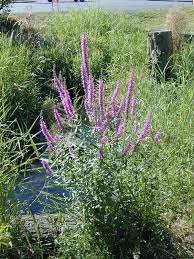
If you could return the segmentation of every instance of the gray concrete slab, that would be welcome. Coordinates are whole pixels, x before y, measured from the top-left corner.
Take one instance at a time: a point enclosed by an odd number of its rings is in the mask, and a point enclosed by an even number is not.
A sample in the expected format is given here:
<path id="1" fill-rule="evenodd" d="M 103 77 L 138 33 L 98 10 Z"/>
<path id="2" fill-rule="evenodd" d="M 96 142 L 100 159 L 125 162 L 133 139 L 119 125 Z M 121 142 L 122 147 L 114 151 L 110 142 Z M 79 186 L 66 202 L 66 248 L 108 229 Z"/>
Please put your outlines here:
<path id="1" fill-rule="evenodd" d="M 15 0 L 18 1 L 12 5 L 11 11 L 14 13 L 25 13 L 30 11 L 33 12 L 50 12 L 59 10 L 60 11 L 65 11 L 73 9 L 95 8 L 99 8 L 117 11 L 128 11 L 141 10 L 155 8 L 159 8 L 168 7 L 173 5 L 186 6 L 192 6 L 192 0 L 181 0 L 177 1 L 173 0 L 136 0 L 87 0 L 84 2 L 75 2 L 72 0 L 59 0 L 59 4 L 54 3 L 53 5 L 46 0 Z"/>

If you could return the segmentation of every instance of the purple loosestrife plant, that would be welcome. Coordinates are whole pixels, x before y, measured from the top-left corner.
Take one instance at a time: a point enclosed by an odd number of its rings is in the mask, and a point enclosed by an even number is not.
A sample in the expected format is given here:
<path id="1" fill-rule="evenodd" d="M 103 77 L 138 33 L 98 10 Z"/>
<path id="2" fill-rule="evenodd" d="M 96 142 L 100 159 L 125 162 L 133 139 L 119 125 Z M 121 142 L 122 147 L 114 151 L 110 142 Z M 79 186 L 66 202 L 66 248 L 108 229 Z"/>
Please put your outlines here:
<path id="1" fill-rule="evenodd" d="M 94 90 L 95 92 L 94 87 L 94 82 L 92 77 L 90 75 L 88 82 L 87 95 L 87 99 L 86 99 L 88 104 L 88 108 L 91 110 L 92 110 L 94 102 Z"/>
<path id="2" fill-rule="evenodd" d="M 62 137 L 60 134 L 56 134 L 54 137 L 55 144 L 56 143 L 57 143 L 61 141 Z"/>
<path id="3" fill-rule="evenodd" d="M 157 131 L 154 137 L 154 143 L 156 144 L 160 141 L 161 137 L 161 133 L 158 131 Z"/>
<path id="4" fill-rule="evenodd" d="M 135 134 L 137 132 L 139 127 L 139 123 L 136 121 L 134 121 L 133 128 L 132 130 Z"/>
<path id="5" fill-rule="evenodd" d="M 135 146 L 130 140 L 125 147 L 122 152 L 122 157 L 126 157 L 128 154 L 128 153 L 133 151 L 135 147 Z"/>
<path id="6" fill-rule="evenodd" d="M 116 131 L 116 137 L 115 135 L 116 139 L 120 138 L 123 133 L 124 133 L 125 129 L 125 127 L 123 123 L 121 122 L 120 122 Z"/>
<path id="7" fill-rule="evenodd" d="M 47 142 L 49 142 L 53 144 L 54 144 L 55 140 L 54 142 L 54 139 L 50 133 L 47 127 L 45 122 L 42 120 L 41 119 L 40 125 L 41 131 L 43 134 Z"/>
<path id="8" fill-rule="evenodd" d="M 55 169 L 58 174 L 65 179 L 64 186 L 70 191 L 69 200 L 65 205 L 68 212 L 72 212 L 77 221 L 81 222 L 81 232 L 79 232 L 79 238 L 81 233 L 88 234 L 92 245 L 96 245 L 112 258 L 133 258 L 134 252 L 139 251 L 143 246 L 143 252 L 150 249 L 150 243 L 146 243 L 142 234 L 152 231 L 151 220 L 154 214 L 154 220 L 153 224 L 157 224 L 155 214 L 156 213 L 152 213 L 153 205 L 160 200 L 160 196 L 152 203 L 156 188 L 153 184 L 154 178 L 150 177 L 151 172 L 149 159 L 146 159 L 149 152 L 146 151 L 147 146 L 138 153 L 139 147 L 145 138 L 149 136 L 151 128 L 151 116 L 149 112 L 143 122 L 142 130 L 138 130 L 139 125 L 134 118 L 136 110 L 136 98 L 131 96 L 133 96 L 135 75 L 132 73 L 129 80 L 127 92 L 124 96 L 118 96 L 121 86 L 121 80 L 117 85 L 110 97 L 105 98 L 103 81 L 101 79 L 98 84 L 98 89 L 96 92 L 92 75 L 88 76 L 88 71 L 84 68 L 88 68 L 87 53 L 87 44 L 86 33 L 82 38 L 82 65 L 81 72 L 85 96 L 84 97 L 84 104 L 88 120 L 84 120 L 80 123 L 79 119 L 73 106 L 71 98 L 67 90 L 62 85 L 60 80 L 55 79 L 57 88 L 64 107 L 64 111 L 67 119 L 75 118 L 69 126 L 73 129 L 70 133 L 73 137 L 69 148 L 63 143 L 63 139 L 54 147 L 54 151 L 51 155 L 51 159 L 55 159 L 53 164 L 55 167 L 51 169 L 48 164 L 41 162 L 46 171 L 50 173 Z M 48 141 L 54 144 L 46 126 L 42 120 L 42 129 Z M 154 140 L 156 143 L 159 139 L 161 134 L 157 133 Z M 138 122 L 142 121 L 138 113 Z M 149 194 L 154 189 L 154 195 Z M 79 230 L 79 223 L 75 231 Z M 156 185 L 158 188 L 158 178 Z M 56 121 L 58 118 L 55 113 Z M 63 137 L 63 131 L 60 133 Z M 64 258 L 70 258 L 69 255 Z"/>
<path id="9" fill-rule="evenodd" d="M 137 144 L 140 144 L 145 138 L 149 136 L 151 129 L 151 117 L 150 113 L 148 113 L 144 121 L 143 127 L 142 131 L 141 131 L 137 141 Z"/>
<path id="10" fill-rule="evenodd" d="M 118 112 L 117 117 L 123 116 L 122 115 L 125 110 L 125 97 L 122 97 L 122 98 Z"/>
<path id="11" fill-rule="evenodd" d="M 65 113 L 68 117 L 68 111 L 66 101 L 65 92 L 61 82 L 60 79 L 59 79 L 55 77 L 54 80 L 55 86 L 58 92 L 62 103 L 64 108 Z"/>
<path id="12" fill-rule="evenodd" d="M 63 86 L 60 80 L 61 79 L 55 78 L 55 85 L 60 97 L 62 103 L 64 108 L 65 113 L 69 122 L 72 122 L 74 118 L 74 109 L 73 107 L 71 98 L 68 91 Z"/>
<path id="13" fill-rule="evenodd" d="M 97 122 L 96 131 L 99 132 L 103 132 L 104 128 L 103 122 L 99 119 Z"/>
<path id="14" fill-rule="evenodd" d="M 88 77 L 86 65 L 87 64 L 83 63 L 81 65 L 81 70 L 82 84 L 84 91 L 85 94 L 87 91 Z"/>
<path id="15" fill-rule="evenodd" d="M 68 150 L 69 150 L 69 155 L 72 157 L 70 158 L 75 158 L 76 154 L 75 148 L 72 146 L 70 146 Z"/>
<path id="16" fill-rule="evenodd" d="M 63 126 L 62 119 L 56 107 L 53 108 L 54 117 L 59 129 L 62 131 L 63 130 Z"/>
<path id="17" fill-rule="evenodd" d="M 101 143 L 104 147 L 105 146 L 108 140 L 108 139 L 105 134 L 104 134 L 101 139 Z"/>
<path id="18" fill-rule="evenodd" d="M 130 152 L 135 151 L 135 146 L 140 144 L 150 133 L 151 126 L 150 113 L 148 113 L 144 122 L 143 127 L 137 139 L 131 138 L 136 145 L 129 141 L 125 144 L 125 137 L 126 135 L 128 140 L 128 123 L 133 123 L 132 127 L 131 134 L 137 132 L 139 126 L 137 122 L 130 122 L 131 119 L 128 118 L 129 110 L 132 119 L 135 115 L 136 111 L 136 98 L 133 94 L 135 83 L 135 74 L 131 72 L 126 95 L 122 96 L 119 107 L 117 107 L 118 95 L 123 81 L 118 82 L 110 98 L 110 102 L 105 104 L 104 88 L 104 84 L 102 80 L 99 80 L 97 94 L 95 91 L 94 81 L 91 75 L 89 77 L 88 64 L 88 60 L 87 41 L 86 34 L 84 33 L 81 40 L 82 58 L 81 75 L 85 95 L 84 98 L 84 107 L 89 120 L 91 131 L 96 142 L 96 146 L 98 150 L 98 157 L 101 159 L 105 158 L 104 149 L 106 145 L 110 145 L 112 149 L 116 147 L 116 153 L 120 153 L 120 157 L 125 157 Z M 77 116 L 73 106 L 73 102 L 67 89 L 62 85 L 61 80 L 55 77 L 55 85 L 63 105 L 65 114 L 68 120 L 72 125 L 77 123 L 76 120 Z M 47 141 L 50 150 L 52 151 L 55 141 L 49 132 L 44 121 L 41 121 L 41 129 Z M 54 107 L 54 116 L 60 130 L 63 131 L 63 123 L 58 111 Z M 105 133 L 109 136 L 109 141 L 101 142 Z M 158 142 L 160 137 L 159 132 L 155 137 L 154 141 Z M 119 143 L 122 143 L 123 149 L 119 149 Z M 113 145 L 114 141 L 116 141 L 118 145 Z"/>
<path id="19" fill-rule="evenodd" d="M 103 124 L 105 128 L 109 126 L 108 125 L 110 124 L 111 117 L 110 119 L 110 112 L 106 111 L 104 114 L 104 119 Z"/>
<path id="20" fill-rule="evenodd" d="M 41 119 L 40 125 L 41 131 L 43 134 L 47 142 L 48 147 L 50 152 L 52 152 L 54 149 L 55 140 L 50 133 L 47 127 L 45 122 L 42 120 Z"/>
<path id="21" fill-rule="evenodd" d="M 131 109 L 130 114 L 132 119 L 135 115 L 136 111 L 136 107 L 137 103 L 136 98 L 135 96 L 132 96 L 131 101 Z"/>
<path id="22" fill-rule="evenodd" d="M 53 172 L 49 165 L 46 161 L 42 160 L 41 161 L 42 167 L 43 167 L 46 173 L 50 174 L 54 173 Z"/>
<path id="23" fill-rule="evenodd" d="M 93 107 L 93 112 L 91 116 L 91 120 L 93 123 L 95 130 L 97 128 L 98 124 L 98 113 L 96 104 L 94 104 Z"/>
<path id="24" fill-rule="evenodd" d="M 99 109 L 101 113 L 101 114 L 104 118 L 104 85 L 102 80 L 99 80 L 98 96 L 98 101 Z"/>

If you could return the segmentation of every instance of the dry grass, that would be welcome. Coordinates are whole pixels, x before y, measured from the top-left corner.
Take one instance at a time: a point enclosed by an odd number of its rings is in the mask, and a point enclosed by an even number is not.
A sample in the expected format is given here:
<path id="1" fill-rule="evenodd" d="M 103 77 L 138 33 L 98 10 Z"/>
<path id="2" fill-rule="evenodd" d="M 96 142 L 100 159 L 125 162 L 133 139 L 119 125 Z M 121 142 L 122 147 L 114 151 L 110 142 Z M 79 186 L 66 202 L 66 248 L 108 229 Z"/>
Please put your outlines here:
<path id="1" fill-rule="evenodd" d="M 166 17 L 166 26 L 168 30 L 172 31 L 173 43 L 173 47 L 175 52 L 180 47 L 182 40 L 182 36 L 187 30 L 188 26 L 187 22 L 186 13 L 183 8 L 175 7 L 174 7 L 170 9 Z"/>

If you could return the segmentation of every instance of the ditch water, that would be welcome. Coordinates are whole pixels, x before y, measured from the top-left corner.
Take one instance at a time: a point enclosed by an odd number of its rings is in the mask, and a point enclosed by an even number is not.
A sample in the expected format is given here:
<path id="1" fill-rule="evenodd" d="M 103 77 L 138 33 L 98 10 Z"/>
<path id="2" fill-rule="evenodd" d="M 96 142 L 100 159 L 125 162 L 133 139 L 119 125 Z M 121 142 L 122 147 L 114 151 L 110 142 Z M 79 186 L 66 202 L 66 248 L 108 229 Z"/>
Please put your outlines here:
<path id="1" fill-rule="evenodd" d="M 22 214 L 26 214 L 30 212 L 30 211 L 35 214 L 40 213 L 48 212 L 50 213 L 54 213 L 63 209 L 65 205 L 64 204 L 64 199 L 69 193 L 63 188 L 62 184 L 62 180 L 58 177 L 47 174 L 41 167 L 40 162 L 37 162 L 30 166 L 32 170 L 20 176 L 17 187 L 15 191 L 15 195 L 16 199 L 23 202 L 22 210 Z"/>
<path id="2" fill-rule="evenodd" d="M 15 191 L 15 195 L 16 199 L 17 199 L 23 203 L 22 209 L 22 213 L 25 214 L 29 213 L 30 211 L 35 214 L 40 213 L 48 212 L 49 213 L 56 213 L 65 209 L 65 201 L 64 197 L 68 197 L 68 191 L 63 187 L 63 183 L 62 179 L 58 176 L 48 175 L 50 174 L 46 173 L 42 167 L 39 161 L 31 165 L 29 172 L 26 172 L 25 175 L 21 175 L 19 180 L 18 185 Z M 79 139 L 84 139 L 91 142 L 91 130 L 83 125 L 79 126 L 81 127 L 77 127 L 77 134 L 79 135 Z M 67 147 L 74 142 L 78 143 L 78 139 L 73 141 L 71 134 L 67 134 L 66 139 L 66 143 Z M 45 140 L 41 133 L 38 140 L 39 143 L 44 143 Z M 46 147 L 43 147 L 42 151 L 43 153 Z"/>
<path id="3" fill-rule="evenodd" d="M 64 197 L 67 197 L 68 191 L 63 187 L 63 183 L 62 179 L 58 176 L 49 175 L 42 167 L 40 161 L 35 161 L 30 167 L 25 174 L 21 174 L 18 180 L 18 184 L 15 190 L 15 198 L 23 203 L 22 209 L 22 214 L 26 214 L 32 212 L 33 214 L 44 213 L 44 212 L 53 213 L 57 212 L 61 210 L 65 207 L 64 202 Z M 43 143 L 46 141 L 41 133 L 38 137 L 38 143 Z M 42 153 L 46 149 L 46 145 L 42 147 Z"/>

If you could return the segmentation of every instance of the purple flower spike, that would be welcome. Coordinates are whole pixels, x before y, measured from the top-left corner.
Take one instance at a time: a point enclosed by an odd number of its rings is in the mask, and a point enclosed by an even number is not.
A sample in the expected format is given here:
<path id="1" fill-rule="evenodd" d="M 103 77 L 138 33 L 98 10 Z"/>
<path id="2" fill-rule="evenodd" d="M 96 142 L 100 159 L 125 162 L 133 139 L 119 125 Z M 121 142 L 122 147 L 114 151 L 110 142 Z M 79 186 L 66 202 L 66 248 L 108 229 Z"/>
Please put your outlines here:
<path id="1" fill-rule="evenodd" d="M 54 144 L 55 141 L 54 140 L 47 127 L 45 122 L 42 120 L 41 119 L 40 126 L 41 130 L 44 136 L 48 143 L 49 142 Z"/>
<path id="2" fill-rule="evenodd" d="M 47 145 L 50 153 L 52 153 L 54 151 L 54 147 L 52 143 L 51 142 L 47 142 Z"/>
<path id="3" fill-rule="evenodd" d="M 135 115 L 136 109 L 137 101 L 135 96 L 132 96 L 131 103 L 131 112 L 130 113 L 132 119 Z"/>
<path id="4" fill-rule="evenodd" d="M 66 102 L 66 94 L 61 82 L 58 78 L 54 77 L 56 78 L 54 78 L 55 86 L 58 92 L 62 103 L 64 108 L 65 113 L 67 116 L 68 112 Z"/>
<path id="5" fill-rule="evenodd" d="M 64 89 L 60 79 L 59 79 L 55 77 L 55 85 L 60 97 L 62 103 L 64 108 L 65 113 L 68 117 L 69 113 L 67 105 L 67 98 L 65 89 Z"/>
<path id="6" fill-rule="evenodd" d="M 101 143 L 104 147 L 105 146 L 108 140 L 108 139 L 104 134 L 101 139 Z"/>
<path id="7" fill-rule="evenodd" d="M 82 63 L 86 65 L 86 71 L 88 75 L 88 69 L 87 71 L 88 67 L 88 58 L 87 43 L 87 38 L 86 33 L 83 33 L 82 35 L 81 42 L 82 58 Z"/>
<path id="8" fill-rule="evenodd" d="M 123 157 L 127 156 L 128 153 L 134 150 L 134 146 L 135 147 L 133 143 L 129 141 L 125 148 L 123 149 L 122 154 Z"/>
<path id="9" fill-rule="evenodd" d="M 106 128 L 110 123 L 110 113 L 109 112 L 105 112 L 104 115 L 104 119 L 102 123 L 103 125 L 103 130 L 106 130 Z"/>
<path id="10" fill-rule="evenodd" d="M 56 134 L 54 137 L 54 139 L 56 143 L 60 141 L 62 137 L 61 136 L 60 134 Z"/>
<path id="11" fill-rule="evenodd" d="M 108 125 L 110 122 L 110 113 L 106 111 L 104 115 L 105 115 L 105 122 L 104 120 L 105 126 L 109 126 Z"/>
<path id="12" fill-rule="evenodd" d="M 100 120 L 97 121 L 96 130 L 98 132 L 102 132 L 104 130 L 104 126 L 102 121 Z"/>
<path id="13" fill-rule="evenodd" d="M 70 115 L 71 113 L 71 116 L 74 116 L 74 108 L 72 102 L 72 100 L 69 93 L 67 89 L 65 89 L 65 93 L 67 108 Z"/>
<path id="14" fill-rule="evenodd" d="M 113 104 L 112 102 L 112 110 L 111 108 L 112 112 L 112 116 L 114 119 L 117 115 L 117 106 L 115 101 Z"/>
<path id="15" fill-rule="evenodd" d="M 88 98 L 87 100 L 89 109 L 91 109 L 93 105 L 94 101 L 94 83 L 92 78 L 90 77 L 89 76 L 88 87 Z"/>
<path id="16" fill-rule="evenodd" d="M 111 98 L 111 104 L 112 116 L 114 119 L 117 115 L 117 107 L 116 102 L 117 98 L 121 85 L 121 83 L 123 82 L 119 81 L 115 89 Z"/>
<path id="17" fill-rule="evenodd" d="M 154 143 L 156 144 L 160 141 L 161 137 L 161 133 L 158 131 L 157 131 L 154 137 Z"/>
<path id="18" fill-rule="evenodd" d="M 116 132 L 116 137 L 115 135 L 116 139 L 120 138 L 120 136 L 124 133 L 125 129 L 125 127 L 123 123 L 119 123 L 119 124 L 118 128 Z"/>
<path id="19" fill-rule="evenodd" d="M 136 133 L 139 127 L 139 125 L 137 121 L 134 121 L 133 127 L 132 131 L 135 133 Z"/>
<path id="20" fill-rule="evenodd" d="M 149 136 L 151 128 L 151 117 L 150 113 L 148 113 L 145 119 L 144 123 L 143 128 L 138 138 L 137 143 L 138 144 L 140 144 L 144 138 L 145 139 L 148 135 Z"/>
<path id="21" fill-rule="evenodd" d="M 128 118 L 128 115 L 130 106 L 131 96 L 134 89 L 135 81 L 135 76 L 133 72 L 132 72 L 128 83 L 128 87 L 126 99 L 125 109 L 126 113 L 126 117 Z"/>
<path id="22" fill-rule="evenodd" d="M 103 115 L 104 111 L 104 85 L 102 80 L 99 81 L 98 96 L 98 102 L 100 111 Z"/>
<path id="23" fill-rule="evenodd" d="M 91 113 L 90 114 L 90 111 L 88 115 L 90 120 L 93 124 L 96 130 L 98 122 L 98 113 L 96 104 L 94 104 L 93 107 L 93 109 Z"/>
<path id="24" fill-rule="evenodd" d="M 81 71 L 82 83 L 85 95 L 87 92 L 87 85 L 88 79 L 87 68 L 85 63 L 82 63 L 81 67 Z"/>
<path id="25" fill-rule="evenodd" d="M 117 84 L 115 89 L 111 97 L 111 103 L 116 102 L 116 99 L 118 95 L 122 82 L 120 81 L 119 80 L 118 84 Z"/>
<path id="26" fill-rule="evenodd" d="M 67 149 L 69 149 L 69 155 L 73 158 L 75 158 L 76 154 L 75 149 L 73 146 L 71 146 Z"/>
<path id="27" fill-rule="evenodd" d="M 121 101 L 118 113 L 117 117 L 120 117 L 118 116 L 122 115 L 123 111 L 124 113 L 125 107 L 125 97 L 123 97 Z"/>
<path id="28" fill-rule="evenodd" d="M 61 117 L 56 107 L 55 106 L 53 110 L 54 114 L 54 117 L 60 130 L 63 130 L 63 125 Z"/>
<path id="29" fill-rule="evenodd" d="M 70 122 L 72 122 L 74 118 L 74 109 L 73 107 L 71 98 L 69 94 L 68 90 L 63 87 L 61 81 L 57 78 L 55 78 L 55 84 L 60 96 L 60 98 L 62 102 L 64 109 L 64 110 L 69 121 Z"/>
<path id="30" fill-rule="evenodd" d="M 49 165 L 46 161 L 42 160 L 40 160 L 42 165 L 42 166 L 46 172 L 46 173 L 50 174 L 53 173 L 53 172 Z"/>

